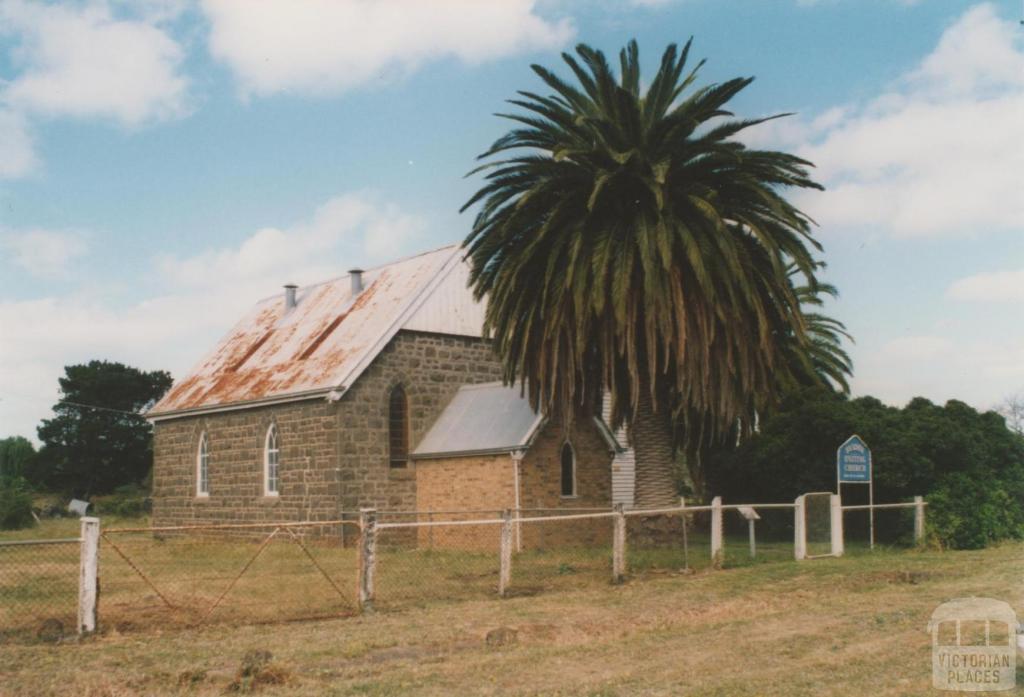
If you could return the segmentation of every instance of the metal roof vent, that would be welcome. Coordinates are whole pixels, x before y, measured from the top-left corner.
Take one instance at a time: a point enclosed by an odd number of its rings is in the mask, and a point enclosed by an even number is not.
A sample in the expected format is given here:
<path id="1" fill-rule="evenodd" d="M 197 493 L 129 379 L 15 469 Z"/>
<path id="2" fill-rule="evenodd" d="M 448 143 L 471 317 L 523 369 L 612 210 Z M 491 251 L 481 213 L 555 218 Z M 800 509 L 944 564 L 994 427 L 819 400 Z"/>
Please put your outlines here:
<path id="1" fill-rule="evenodd" d="M 287 284 L 284 286 L 285 292 L 285 312 L 287 313 L 296 307 L 297 303 L 297 298 L 296 294 L 297 290 L 297 285 L 293 284 Z"/>
<path id="2" fill-rule="evenodd" d="M 355 268 L 348 271 L 351 279 L 351 292 L 353 296 L 360 294 L 364 289 L 362 276 L 363 270 L 359 268 Z"/>

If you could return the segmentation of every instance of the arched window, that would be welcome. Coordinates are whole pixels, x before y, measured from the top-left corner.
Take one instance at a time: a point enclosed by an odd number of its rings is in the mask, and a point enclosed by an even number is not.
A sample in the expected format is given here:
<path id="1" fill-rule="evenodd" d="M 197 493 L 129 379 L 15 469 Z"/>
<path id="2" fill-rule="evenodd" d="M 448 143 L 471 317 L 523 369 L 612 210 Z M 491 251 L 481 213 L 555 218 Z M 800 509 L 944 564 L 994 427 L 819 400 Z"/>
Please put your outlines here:
<path id="1" fill-rule="evenodd" d="M 207 435 L 205 431 L 200 435 L 196 464 L 196 495 L 199 497 L 205 497 L 209 496 L 209 448 Z"/>
<path id="2" fill-rule="evenodd" d="M 277 496 L 279 492 L 279 453 L 278 436 L 276 426 L 272 423 L 267 432 L 265 440 L 264 457 L 264 494 L 267 496 Z"/>
<path id="3" fill-rule="evenodd" d="M 409 425 L 408 402 L 405 390 L 400 384 L 393 388 L 389 398 L 389 460 L 391 468 L 402 468 L 407 467 L 409 446 Z"/>
<path id="4" fill-rule="evenodd" d="M 562 446 L 560 459 L 561 463 L 561 497 L 576 497 L 576 460 L 574 450 L 570 442 L 566 441 Z"/>

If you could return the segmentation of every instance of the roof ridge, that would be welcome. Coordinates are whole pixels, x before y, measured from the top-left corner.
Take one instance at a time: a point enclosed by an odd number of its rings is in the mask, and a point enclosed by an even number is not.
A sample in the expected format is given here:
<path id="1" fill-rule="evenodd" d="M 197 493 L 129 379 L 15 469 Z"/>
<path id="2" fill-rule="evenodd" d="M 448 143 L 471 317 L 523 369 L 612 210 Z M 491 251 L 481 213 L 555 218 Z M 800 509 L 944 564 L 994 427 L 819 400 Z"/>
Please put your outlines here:
<path id="1" fill-rule="evenodd" d="M 376 271 L 421 257 L 443 251 L 447 249 L 460 247 L 461 243 L 456 242 L 405 256 L 400 258 L 363 269 L 364 272 Z M 351 273 L 346 273 L 323 280 L 301 286 L 297 289 L 303 291 L 336 282 L 346 278 L 350 277 Z M 267 301 L 279 299 L 281 293 L 276 293 L 256 300 L 256 305 Z"/>

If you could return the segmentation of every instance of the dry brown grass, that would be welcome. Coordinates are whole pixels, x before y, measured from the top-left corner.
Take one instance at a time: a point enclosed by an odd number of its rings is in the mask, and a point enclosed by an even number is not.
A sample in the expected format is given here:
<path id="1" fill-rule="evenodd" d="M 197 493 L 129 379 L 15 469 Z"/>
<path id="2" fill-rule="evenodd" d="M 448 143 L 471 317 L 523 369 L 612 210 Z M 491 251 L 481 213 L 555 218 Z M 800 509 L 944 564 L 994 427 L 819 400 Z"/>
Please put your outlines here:
<path id="1" fill-rule="evenodd" d="M 222 694 L 237 676 L 241 658 L 253 650 L 272 651 L 274 669 L 284 676 L 283 684 L 260 684 L 258 694 L 275 695 L 623 695 L 933 695 L 930 685 L 930 641 L 925 630 L 932 608 L 953 596 L 984 595 L 1003 599 L 1024 610 L 1024 544 L 1008 544 L 980 552 L 908 552 L 809 562 L 768 564 L 724 571 L 650 577 L 620 586 L 593 586 L 528 597 L 443 604 L 339 620 L 247 627 L 214 626 L 190 631 L 110 633 L 81 642 L 58 646 L 8 645 L 0 649 L 0 695 L 97 695 Z M 515 642 L 488 646 L 487 634 L 500 626 L 515 630 Z"/>

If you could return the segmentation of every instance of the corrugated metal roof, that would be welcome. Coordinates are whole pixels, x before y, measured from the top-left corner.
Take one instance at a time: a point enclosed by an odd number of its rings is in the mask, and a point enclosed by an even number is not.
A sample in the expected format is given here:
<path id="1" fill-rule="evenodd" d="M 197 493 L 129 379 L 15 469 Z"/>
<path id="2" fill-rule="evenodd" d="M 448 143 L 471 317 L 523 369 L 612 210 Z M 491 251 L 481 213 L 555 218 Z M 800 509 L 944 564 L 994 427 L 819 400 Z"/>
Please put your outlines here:
<path id="1" fill-rule="evenodd" d="M 475 300 L 469 287 L 470 267 L 468 263 L 457 264 L 405 324 L 404 328 L 412 330 L 478 337 L 482 335 L 486 304 Z"/>
<path id="2" fill-rule="evenodd" d="M 349 387 L 451 270 L 463 263 L 459 247 L 452 245 L 363 272 L 364 290 L 353 298 L 348 275 L 297 290 L 297 307 L 286 313 L 283 293 L 260 301 L 220 342 L 217 347 L 171 388 L 170 392 L 147 414 L 156 417 L 182 412 L 201 411 L 223 405 L 249 403 Z"/>
<path id="3" fill-rule="evenodd" d="M 504 386 L 500 382 L 462 386 L 413 452 L 413 458 L 423 458 L 472 453 L 506 452 L 527 448 L 543 419 L 532 410 L 527 399 L 521 396 L 519 388 Z"/>

